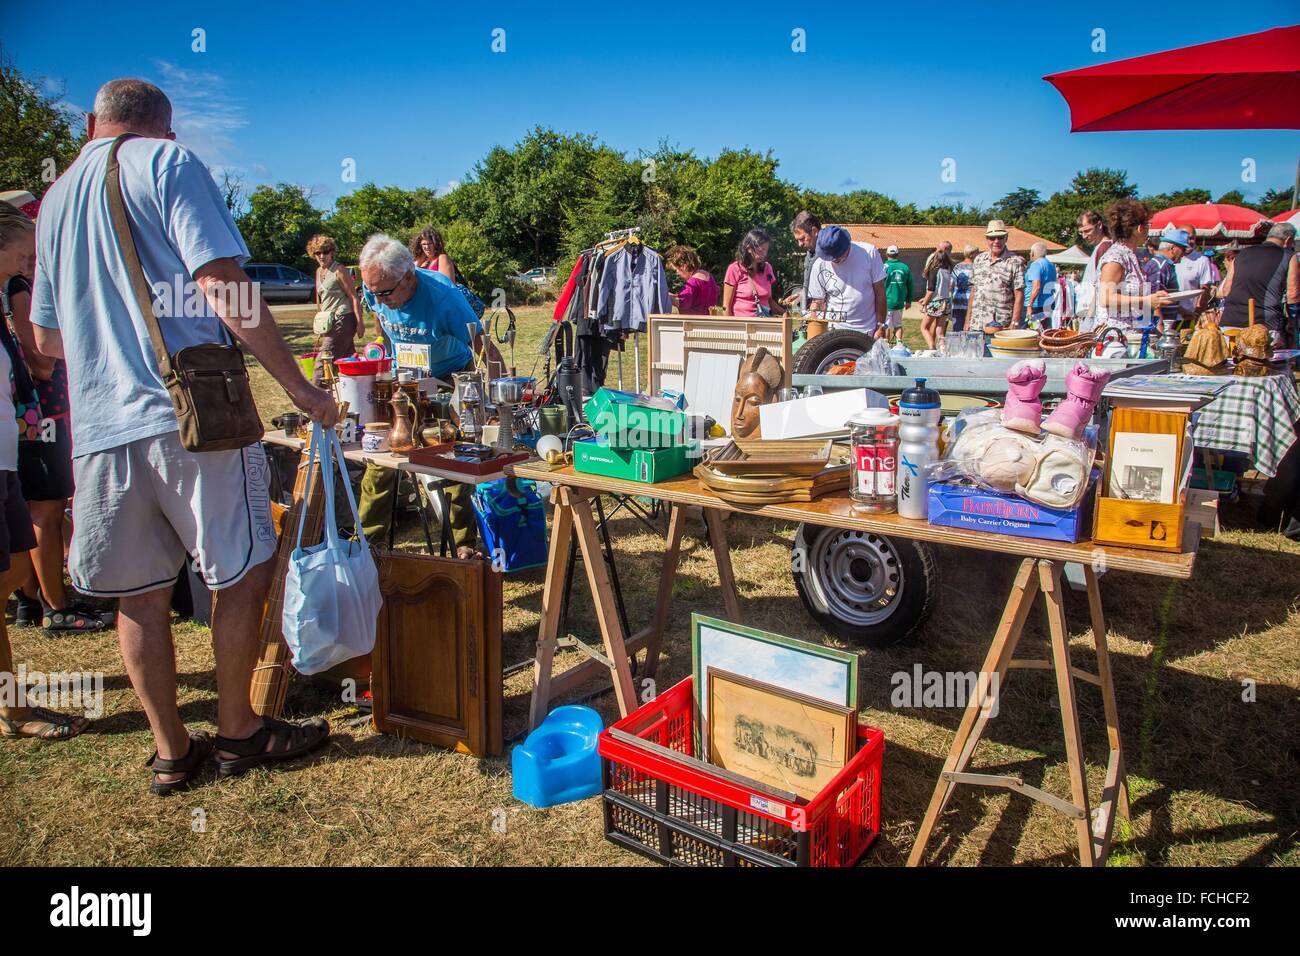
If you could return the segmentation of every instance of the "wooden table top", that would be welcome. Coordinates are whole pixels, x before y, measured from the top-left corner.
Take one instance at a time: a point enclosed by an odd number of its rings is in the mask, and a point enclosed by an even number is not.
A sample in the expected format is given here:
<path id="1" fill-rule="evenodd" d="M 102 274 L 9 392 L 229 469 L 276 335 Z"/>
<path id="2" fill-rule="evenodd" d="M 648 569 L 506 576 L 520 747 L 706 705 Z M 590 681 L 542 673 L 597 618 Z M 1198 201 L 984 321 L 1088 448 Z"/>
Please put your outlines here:
<path id="1" fill-rule="evenodd" d="M 343 445 L 344 457 L 350 461 L 426 476 L 442 480 L 474 485 L 487 483 L 505 477 L 504 470 L 482 475 L 468 475 L 461 472 L 442 469 L 412 462 L 404 456 L 395 455 L 390 452 L 364 452 L 358 444 Z M 267 443 L 289 448 L 300 452 L 307 443 L 301 438 L 284 436 L 283 430 L 267 430 L 262 440 Z"/>
<path id="2" fill-rule="evenodd" d="M 733 504 L 716 496 L 691 475 L 651 484 L 575 472 L 570 465 L 552 470 L 539 462 L 528 462 L 506 467 L 507 473 L 522 478 L 609 493 L 647 497 L 677 504 L 713 508 L 795 522 L 802 522 L 1028 557 L 1073 562 L 1162 577 L 1190 579 L 1201 534 L 1198 524 L 1188 520 L 1183 537 L 1183 553 L 1176 553 L 1098 545 L 1090 541 L 1072 543 L 1020 537 L 939 526 L 893 514 L 870 514 L 854 511 L 847 489 L 834 492 L 813 501 L 753 506 Z"/>

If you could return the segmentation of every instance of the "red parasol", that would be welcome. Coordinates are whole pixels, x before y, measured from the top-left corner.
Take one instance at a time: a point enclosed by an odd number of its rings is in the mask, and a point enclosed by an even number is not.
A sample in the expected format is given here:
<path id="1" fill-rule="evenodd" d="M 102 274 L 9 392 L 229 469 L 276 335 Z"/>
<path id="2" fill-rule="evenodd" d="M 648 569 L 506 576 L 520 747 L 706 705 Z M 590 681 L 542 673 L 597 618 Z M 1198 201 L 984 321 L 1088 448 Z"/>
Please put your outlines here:
<path id="1" fill-rule="evenodd" d="M 1170 225 L 1177 227 L 1192 226 L 1196 235 L 1202 237 L 1224 237 L 1252 239 L 1270 223 L 1269 217 L 1255 210 L 1235 205 L 1208 202 L 1168 208 L 1154 215 L 1150 224 L 1152 231 L 1159 231 Z"/>
<path id="2" fill-rule="evenodd" d="M 1072 132 L 1196 129 L 1300 129 L 1300 25 L 1295 25 L 1045 76 L 1070 104 Z"/>

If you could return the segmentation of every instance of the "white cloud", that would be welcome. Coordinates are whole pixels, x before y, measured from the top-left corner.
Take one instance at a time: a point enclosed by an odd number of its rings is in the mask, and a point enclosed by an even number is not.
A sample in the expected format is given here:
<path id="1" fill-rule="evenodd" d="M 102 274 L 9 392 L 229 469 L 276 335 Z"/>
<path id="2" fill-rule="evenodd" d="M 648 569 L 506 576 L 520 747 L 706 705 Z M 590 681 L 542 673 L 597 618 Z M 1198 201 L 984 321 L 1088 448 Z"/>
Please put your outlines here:
<path id="1" fill-rule="evenodd" d="M 173 129 L 176 133 L 178 141 L 191 148 L 210 166 L 230 166 L 239 152 L 234 135 L 248 124 L 243 105 L 227 92 L 224 78 L 219 74 L 207 71 L 186 69 L 168 61 L 156 60 L 155 65 L 161 78 L 160 85 L 171 101 L 173 108 Z"/>

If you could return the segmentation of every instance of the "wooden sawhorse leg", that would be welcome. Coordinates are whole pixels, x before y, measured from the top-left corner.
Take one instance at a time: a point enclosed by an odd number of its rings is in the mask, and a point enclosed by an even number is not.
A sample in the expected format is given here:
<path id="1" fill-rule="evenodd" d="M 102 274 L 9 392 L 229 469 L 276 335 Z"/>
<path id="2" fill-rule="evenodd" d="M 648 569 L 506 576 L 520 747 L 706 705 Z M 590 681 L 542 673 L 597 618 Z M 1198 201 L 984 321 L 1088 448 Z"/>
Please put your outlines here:
<path id="1" fill-rule="evenodd" d="M 1016 791 L 1046 804 L 1074 820 L 1081 866 L 1101 865 L 1109 853 L 1116 809 L 1127 818 L 1128 800 L 1114 691 L 1097 578 L 1090 568 L 1085 570 L 1093 629 L 1098 658 L 1097 676 L 1071 666 L 1061 584 L 1062 563 L 1028 558 L 1021 563 L 1000 624 L 979 676 L 979 692 L 967 706 L 908 860 L 909 867 L 919 865 L 938 819 L 958 783 L 999 787 Z M 1019 777 L 966 772 L 990 714 L 992 674 L 997 678 L 995 694 L 1001 692 L 1009 668 L 1052 669 L 1055 675 L 1071 783 L 1071 801 L 1026 784 Z M 1105 708 L 1110 752 L 1101 801 L 1094 815 L 1090 812 L 1081 734 L 1074 692 L 1075 678 L 1100 686 Z M 1040 590 L 1047 604 L 1052 660 L 1022 660 L 1013 657 L 1029 612 Z"/>
<path id="2" fill-rule="evenodd" d="M 554 698 L 606 671 L 612 677 L 621 715 L 625 716 L 638 706 L 629 659 L 644 648 L 647 653 L 643 673 L 652 677 L 657 669 L 659 653 L 667 623 L 685 521 L 684 507 L 676 504 L 670 506 L 668 536 L 656 597 L 655 612 L 648 626 L 629 637 L 625 635 L 615 607 L 591 507 L 594 492 L 558 486 L 551 491 L 554 513 L 534 668 L 534 679 L 530 710 L 530 726 L 536 728 L 545 717 Z M 591 658 L 557 675 L 551 674 L 555 650 L 558 645 L 565 577 L 572 559 L 568 539 L 575 528 L 595 607 L 604 646 L 604 654 L 575 641 L 571 644 Z M 724 523 L 715 509 L 703 509 L 718 567 L 726 612 L 733 622 L 739 622 L 740 613 Z"/>

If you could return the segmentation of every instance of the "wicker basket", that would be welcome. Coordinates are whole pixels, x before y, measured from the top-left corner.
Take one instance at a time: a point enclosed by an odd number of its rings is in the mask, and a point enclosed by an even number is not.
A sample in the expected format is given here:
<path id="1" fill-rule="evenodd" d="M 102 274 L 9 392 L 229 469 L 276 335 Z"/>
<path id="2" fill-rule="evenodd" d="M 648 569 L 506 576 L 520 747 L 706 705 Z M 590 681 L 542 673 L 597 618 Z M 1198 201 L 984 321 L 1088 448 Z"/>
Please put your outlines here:
<path id="1" fill-rule="evenodd" d="M 1083 358 L 1092 354 L 1096 345 L 1095 333 L 1083 333 L 1072 329 L 1062 328 L 1044 331 L 1040 338 L 1040 346 L 1047 357 L 1068 358 Z"/>

